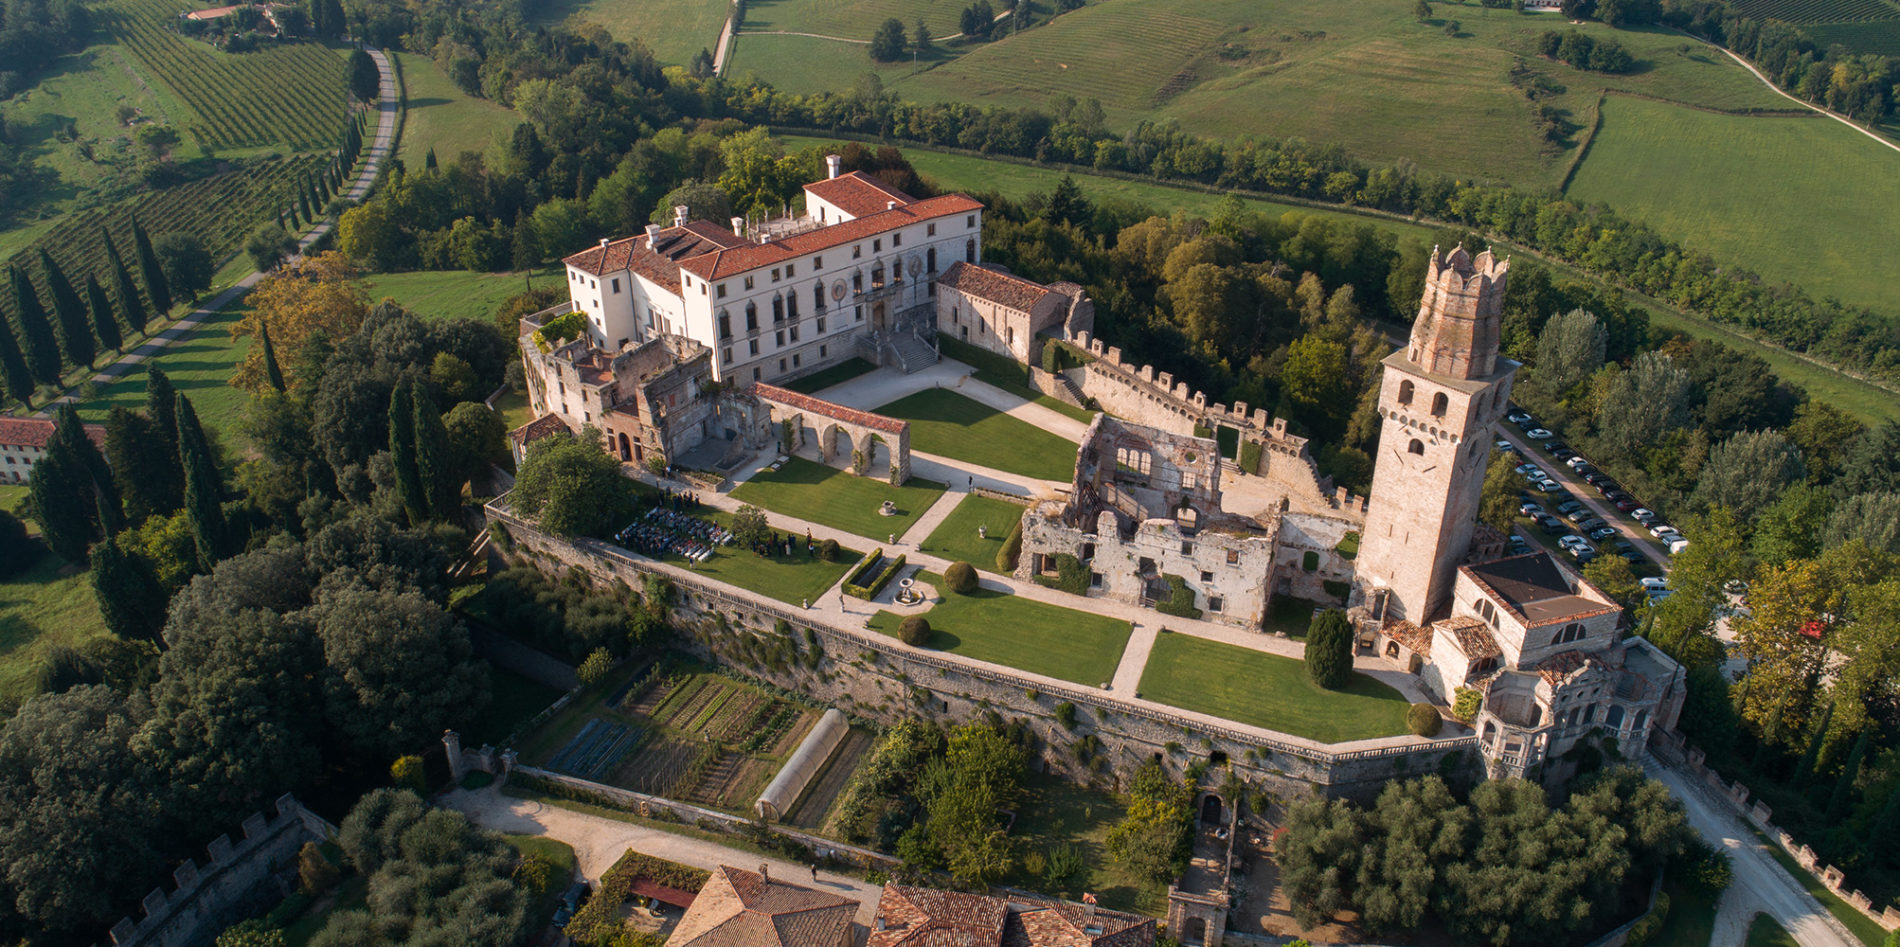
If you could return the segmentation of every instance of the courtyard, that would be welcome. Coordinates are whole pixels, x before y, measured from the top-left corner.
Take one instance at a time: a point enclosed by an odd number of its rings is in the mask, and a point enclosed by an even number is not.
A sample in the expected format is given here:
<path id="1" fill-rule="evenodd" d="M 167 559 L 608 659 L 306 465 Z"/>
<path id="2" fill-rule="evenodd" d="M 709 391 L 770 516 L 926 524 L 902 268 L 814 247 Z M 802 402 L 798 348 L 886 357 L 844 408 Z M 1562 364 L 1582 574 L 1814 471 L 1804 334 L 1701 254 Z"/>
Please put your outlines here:
<path id="1" fill-rule="evenodd" d="M 892 533 L 901 538 L 944 492 L 944 484 L 913 477 L 906 485 L 893 487 L 888 481 L 860 476 L 795 456 L 775 470 L 762 469 L 731 492 L 732 498 L 770 511 L 807 520 L 884 543 Z M 897 511 L 891 516 L 880 515 L 880 508 L 886 500 L 893 502 Z"/>
<path id="2" fill-rule="evenodd" d="M 981 571 L 997 572 L 997 557 L 1008 535 L 1018 525 L 1026 507 L 1020 503 L 978 495 L 967 495 L 919 546 L 919 550 L 953 561 L 968 562 Z"/>
<path id="3" fill-rule="evenodd" d="M 1068 483 L 1073 477 L 1077 444 L 947 389 L 928 389 L 875 408 L 875 413 L 911 422 L 911 449 L 1037 479 Z"/>
<path id="4" fill-rule="evenodd" d="M 1145 699 L 1327 743 L 1337 743 L 1405 734 L 1407 702 L 1398 690 L 1356 671 L 1345 690 L 1325 691 L 1309 680 L 1302 661 L 1164 630 L 1157 638 L 1140 680 L 1139 693 Z"/>
<path id="5" fill-rule="evenodd" d="M 1059 607 L 984 587 L 966 595 L 944 592 L 942 601 L 922 613 L 933 629 L 930 648 L 1093 687 L 1112 680 L 1132 630 L 1128 621 Z M 882 609 L 868 622 L 874 630 L 895 637 L 904 615 Z M 919 571 L 913 578 L 936 589 L 946 588 L 940 575 Z"/>
<path id="6" fill-rule="evenodd" d="M 696 573 L 794 605 L 816 600 L 837 583 L 863 553 L 841 546 L 836 560 L 826 561 L 814 552 L 807 553 L 802 534 L 797 537 L 792 554 L 761 556 L 732 545 L 719 547 L 708 560 L 693 562 L 672 554 L 665 556 L 664 561 L 675 563 Z M 730 529 L 733 513 L 721 510 L 704 512 L 700 515 L 723 528 Z M 786 527 L 773 524 L 775 528 L 784 531 Z"/>

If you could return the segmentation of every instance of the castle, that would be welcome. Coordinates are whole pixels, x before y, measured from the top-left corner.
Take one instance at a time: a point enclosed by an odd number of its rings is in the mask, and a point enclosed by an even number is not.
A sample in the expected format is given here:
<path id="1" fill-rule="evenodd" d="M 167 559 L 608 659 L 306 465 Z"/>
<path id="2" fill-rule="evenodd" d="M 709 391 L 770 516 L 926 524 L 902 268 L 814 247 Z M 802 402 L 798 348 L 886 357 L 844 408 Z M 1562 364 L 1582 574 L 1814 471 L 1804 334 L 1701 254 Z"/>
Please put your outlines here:
<path id="1" fill-rule="evenodd" d="M 1673 728 L 1683 697 L 1684 670 L 1641 638 L 1620 639 L 1621 607 L 1546 553 L 1504 558 L 1493 531 L 1478 529 L 1477 514 L 1496 423 L 1506 411 L 1518 364 L 1499 355 L 1500 322 L 1510 265 L 1487 252 L 1434 251 L 1408 346 L 1385 359 L 1378 403 L 1382 427 L 1369 498 L 1333 490 L 1287 425 L 1243 404 L 1219 405 L 1092 338 L 1094 306 L 1077 285 L 1042 286 L 980 262 L 981 204 L 960 194 L 917 200 L 860 174 L 841 174 L 834 155 L 827 179 L 805 186 L 805 216 L 729 227 L 686 219 L 567 257 L 571 302 L 522 320 L 521 347 L 537 420 L 513 432 L 518 451 L 539 435 L 592 425 L 620 460 L 654 466 L 697 453 L 696 467 L 726 470 L 757 451 L 814 449 L 821 462 L 902 484 L 910 469 L 907 424 L 776 386 L 854 356 L 909 371 L 936 361 L 935 338 L 952 338 L 1026 364 L 1032 384 L 1052 397 L 1102 406 L 1082 439 L 1068 490 L 1035 497 L 1024 517 L 1016 578 L 1261 631 L 1274 595 L 1347 602 L 1360 648 L 1387 660 L 1448 706 L 1467 689 L 1483 697 L 1473 725 L 1491 773 L 1561 778 L 1565 754 L 1583 742 L 1611 737 L 1626 755 L 1640 756 L 1654 728 Z M 1056 343 L 1081 353 L 1086 363 L 1054 373 L 1037 367 L 1042 348 Z"/>

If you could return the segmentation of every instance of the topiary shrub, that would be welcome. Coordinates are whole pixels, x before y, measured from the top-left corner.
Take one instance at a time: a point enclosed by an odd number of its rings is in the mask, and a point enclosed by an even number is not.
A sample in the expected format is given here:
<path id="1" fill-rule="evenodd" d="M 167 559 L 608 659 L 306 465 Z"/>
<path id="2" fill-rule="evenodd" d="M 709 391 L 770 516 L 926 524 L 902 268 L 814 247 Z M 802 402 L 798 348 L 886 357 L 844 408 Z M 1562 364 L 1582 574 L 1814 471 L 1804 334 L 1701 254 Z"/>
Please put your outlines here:
<path id="1" fill-rule="evenodd" d="M 1423 737 L 1431 737 L 1438 734 L 1442 726 L 1442 718 L 1437 708 L 1431 704 L 1415 703 L 1410 706 L 1407 713 L 1407 726 L 1409 731 L 1415 735 Z"/>
<path id="2" fill-rule="evenodd" d="M 819 544 L 819 554 L 821 559 L 827 562 L 836 562 L 841 554 L 841 548 L 836 540 L 827 538 Z"/>
<path id="3" fill-rule="evenodd" d="M 1344 611 L 1336 608 L 1326 610 L 1313 619 L 1308 631 L 1305 649 L 1305 659 L 1309 678 L 1324 689 L 1340 689 L 1348 683 L 1352 669 L 1352 631 Z"/>
<path id="4" fill-rule="evenodd" d="M 959 561 L 953 563 L 945 569 L 943 575 L 949 590 L 958 594 L 966 595 L 976 590 L 978 586 L 978 578 L 972 565 L 966 562 Z"/>
<path id="5" fill-rule="evenodd" d="M 1021 551 L 1022 543 L 1022 530 L 1020 520 L 1014 527 L 1001 548 L 998 552 L 996 562 L 999 571 L 1008 574 L 1015 571 Z"/>
<path id="6" fill-rule="evenodd" d="M 932 630 L 927 620 L 921 616 L 912 616 L 904 618 L 900 624 L 898 636 L 900 640 L 915 647 L 925 647 L 932 635 Z"/>
<path id="7" fill-rule="evenodd" d="M 1452 711 L 1452 715 L 1462 723 L 1469 724 L 1474 720 L 1481 707 L 1482 701 L 1482 693 L 1472 688 L 1460 687 L 1455 690 Z"/>

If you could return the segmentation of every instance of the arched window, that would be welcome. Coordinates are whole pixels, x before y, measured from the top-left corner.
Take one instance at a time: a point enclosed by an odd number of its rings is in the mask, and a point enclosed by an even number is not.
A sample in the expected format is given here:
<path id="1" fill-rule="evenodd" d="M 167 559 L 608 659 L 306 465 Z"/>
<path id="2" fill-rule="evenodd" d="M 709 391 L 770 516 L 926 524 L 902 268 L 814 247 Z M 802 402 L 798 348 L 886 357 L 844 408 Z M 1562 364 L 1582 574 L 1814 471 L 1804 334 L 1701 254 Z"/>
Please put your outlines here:
<path id="1" fill-rule="evenodd" d="M 1425 453 L 1423 443 L 1418 439 L 1412 439 L 1408 446 L 1408 452 L 1417 455 L 1422 455 Z"/>
<path id="2" fill-rule="evenodd" d="M 965 263 L 976 264 L 976 246 L 973 238 L 966 241 Z"/>
<path id="3" fill-rule="evenodd" d="M 1642 731 L 1646 725 L 1647 713 L 1647 709 L 1637 711 L 1632 724 L 1632 731 Z"/>
<path id="4" fill-rule="evenodd" d="M 864 290 L 864 278 L 862 270 L 858 270 L 853 273 L 853 291 L 861 294 Z"/>
<path id="5" fill-rule="evenodd" d="M 722 309 L 719 314 L 718 318 L 719 322 L 719 338 L 728 340 L 731 336 L 730 317 L 728 312 Z"/>
<path id="6" fill-rule="evenodd" d="M 1568 644 L 1582 639 L 1586 633 L 1583 625 L 1579 623 L 1570 623 L 1552 637 L 1551 645 Z"/>
<path id="7" fill-rule="evenodd" d="M 1448 399 L 1445 393 L 1441 392 L 1434 394 L 1431 409 L 1432 415 L 1442 417 L 1446 413 L 1448 406 Z"/>
<path id="8" fill-rule="evenodd" d="M 903 277 L 903 262 L 901 258 L 893 260 L 892 269 L 892 277 L 893 281 L 901 281 Z"/>
<path id="9" fill-rule="evenodd" d="M 746 328 L 748 332 L 758 330 L 757 307 L 755 302 L 748 301 L 745 306 Z"/>
<path id="10" fill-rule="evenodd" d="M 871 277 L 871 282 L 874 289 L 880 288 L 884 285 L 885 279 L 885 271 L 882 265 L 880 264 L 873 267 Z"/>
<path id="11" fill-rule="evenodd" d="M 797 300 L 795 292 L 786 294 L 787 313 L 790 319 L 796 320 L 799 316 Z"/>
<path id="12" fill-rule="evenodd" d="M 825 309 L 825 292 L 822 280 L 813 286 L 814 311 L 822 313 Z"/>
<path id="13" fill-rule="evenodd" d="M 783 296 L 775 296 L 772 301 L 773 319 L 775 323 L 783 321 L 785 314 L 785 305 Z"/>
<path id="14" fill-rule="evenodd" d="M 1622 724 L 1625 714 L 1624 708 L 1619 705 L 1611 705 L 1606 712 L 1605 717 L 1605 724 L 1612 728 L 1617 728 Z"/>
<path id="15" fill-rule="evenodd" d="M 1408 405 L 1412 403 L 1415 387 L 1413 382 L 1409 380 L 1405 380 L 1401 382 L 1397 399 L 1399 404 L 1404 405 Z"/>

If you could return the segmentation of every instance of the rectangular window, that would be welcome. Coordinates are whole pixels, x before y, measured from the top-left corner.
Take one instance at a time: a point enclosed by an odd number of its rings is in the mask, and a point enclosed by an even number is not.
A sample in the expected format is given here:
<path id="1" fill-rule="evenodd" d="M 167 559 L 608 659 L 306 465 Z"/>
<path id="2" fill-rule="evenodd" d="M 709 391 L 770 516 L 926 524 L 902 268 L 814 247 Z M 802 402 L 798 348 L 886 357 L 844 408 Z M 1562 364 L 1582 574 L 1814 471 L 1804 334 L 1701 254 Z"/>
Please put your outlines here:
<path id="1" fill-rule="evenodd" d="M 782 329 L 776 332 L 775 343 L 777 347 L 784 347 L 786 343 L 785 333 Z"/>
<path id="2" fill-rule="evenodd" d="M 855 321 L 859 322 L 863 322 L 863 307 L 862 304 L 855 306 Z"/>
<path id="3" fill-rule="evenodd" d="M 749 355 L 755 357 L 759 355 L 759 348 L 757 339 L 753 339 L 748 342 Z"/>
<path id="4" fill-rule="evenodd" d="M 1207 610 L 1211 612 L 1218 613 L 1223 612 L 1224 603 L 1222 598 L 1217 596 L 1209 596 L 1208 601 Z"/>
<path id="5" fill-rule="evenodd" d="M 753 380 L 756 382 L 761 380 L 761 370 L 755 367 L 753 370 Z"/>
<path id="6" fill-rule="evenodd" d="M 729 365 L 733 360 L 732 349 L 728 347 L 722 350 L 722 362 Z"/>
<path id="7" fill-rule="evenodd" d="M 902 238 L 902 233 L 893 233 L 893 247 L 901 246 Z"/>
<path id="8" fill-rule="evenodd" d="M 774 268 L 771 272 L 771 278 L 773 282 L 778 282 L 781 278 L 780 271 L 778 268 Z"/>
<path id="9" fill-rule="evenodd" d="M 973 228 L 975 227 L 975 218 L 974 214 L 966 216 L 966 229 Z"/>
<path id="10" fill-rule="evenodd" d="M 1226 553 L 1226 561 L 1228 565 L 1237 565 L 1239 562 L 1239 552 L 1236 550 L 1228 550 Z"/>
<path id="11" fill-rule="evenodd" d="M 614 294 L 620 294 L 620 281 L 618 278 L 614 278 L 611 282 L 611 289 Z"/>
<path id="12" fill-rule="evenodd" d="M 1181 543 L 1180 552 L 1184 555 L 1191 555 L 1193 550 L 1192 542 L 1184 541 Z"/>
<path id="13" fill-rule="evenodd" d="M 1091 572 L 1090 579 L 1090 587 L 1099 589 L 1103 587 L 1105 578 L 1103 573 L 1097 572 Z"/>
<path id="14" fill-rule="evenodd" d="M 927 225 L 927 236 L 936 236 L 936 226 L 934 222 Z"/>
<path id="15" fill-rule="evenodd" d="M 784 373 L 787 369 L 787 364 L 786 359 L 782 358 L 779 361 L 779 372 Z"/>
<path id="16" fill-rule="evenodd" d="M 1201 571 L 1201 581 L 1204 583 L 1208 583 L 1213 581 L 1213 574 L 1209 571 Z"/>
<path id="17" fill-rule="evenodd" d="M 815 256 L 812 261 L 812 266 L 815 271 L 823 268 L 822 256 Z"/>
<path id="18" fill-rule="evenodd" d="M 754 278 L 750 276 L 746 276 L 744 279 L 744 285 L 745 289 L 750 290 L 754 288 Z"/>
<path id="19" fill-rule="evenodd" d="M 791 342 L 796 343 L 799 339 L 797 326 L 795 324 L 790 327 L 789 333 Z"/>
<path id="20" fill-rule="evenodd" d="M 828 347 L 821 344 L 820 349 L 820 353 L 821 359 L 828 357 Z"/>
<path id="21" fill-rule="evenodd" d="M 860 243 L 859 245 L 854 245 L 852 255 L 853 259 L 861 258 L 861 252 L 862 248 Z"/>
<path id="22" fill-rule="evenodd" d="M 727 293 L 727 284 L 722 283 L 717 286 L 716 293 L 716 298 L 725 298 Z"/>
<path id="23" fill-rule="evenodd" d="M 877 252 L 881 252 L 881 238 L 877 239 L 874 239 L 873 246 L 874 253 Z"/>
<path id="24" fill-rule="evenodd" d="M 800 356 L 795 353 L 792 357 L 792 363 L 793 367 L 799 367 L 801 360 Z"/>
<path id="25" fill-rule="evenodd" d="M 820 316 L 816 321 L 816 327 L 818 332 L 823 333 L 826 326 L 824 317 Z"/>
<path id="26" fill-rule="evenodd" d="M 795 264 L 787 264 L 785 271 L 787 278 L 795 277 Z"/>

